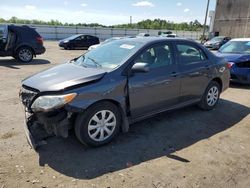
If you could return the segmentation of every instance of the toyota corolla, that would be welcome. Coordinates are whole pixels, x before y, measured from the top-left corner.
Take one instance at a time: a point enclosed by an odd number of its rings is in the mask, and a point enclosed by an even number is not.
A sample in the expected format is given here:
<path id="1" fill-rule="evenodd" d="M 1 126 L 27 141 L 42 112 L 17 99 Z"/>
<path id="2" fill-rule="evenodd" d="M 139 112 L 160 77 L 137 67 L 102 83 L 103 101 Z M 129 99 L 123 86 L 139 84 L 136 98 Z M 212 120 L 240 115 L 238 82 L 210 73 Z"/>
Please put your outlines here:
<path id="1" fill-rule="evenodd" d="M 100 146 L 108 143 L 120 132 L 127 132 L 131 124 L 140 120 L 153 116 L 162 112 L 197 104 L 202 110 L 210 110 L 215 108 L 219 100 L 220 94 L 229 87 L 229 64 L 222 58 L 216 56 L 199 44 L 193 41 L 183 39 L 157 38 L 149 37 L 147 38 L 131 38 L 114 41 L 103 45 L 69 62 L 38 73 L 23 80 L 20 95 L 25 110 L 26 122 L 25 128 L 28 140 L 33 148 L 40 146 L 47 137 L 56 136 L 67 137 L 69 129 L 74 129 L 77 139 L 82 143 L 91 146 Z"/>

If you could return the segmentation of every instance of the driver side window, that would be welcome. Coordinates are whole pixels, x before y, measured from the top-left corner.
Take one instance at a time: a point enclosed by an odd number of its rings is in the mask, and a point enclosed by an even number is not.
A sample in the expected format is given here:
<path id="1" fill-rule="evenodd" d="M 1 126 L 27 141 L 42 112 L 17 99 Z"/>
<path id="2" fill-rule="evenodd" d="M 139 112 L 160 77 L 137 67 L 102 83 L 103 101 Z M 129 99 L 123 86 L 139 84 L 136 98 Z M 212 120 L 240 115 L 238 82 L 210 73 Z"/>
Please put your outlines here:
<path id="1" fill-rule="evenodd" d="M 77 36 L 76 40 L 81 41 L 85 39 L 87 37 L 83 35 L 78 37 Z"/>
<path id="2" fill-rule="evenodd" d="M 171 50 L 169 45 L 165 44 L 166 45 L 159 45 L 152 47 L 148 49 L 139 56 L 135 61 L 135 63 L 136 63 L 140 62 L 149 64 L 150 69 L 151 68 L 155 68 L 167 66 L 171 65 L 173 63 Z"/>

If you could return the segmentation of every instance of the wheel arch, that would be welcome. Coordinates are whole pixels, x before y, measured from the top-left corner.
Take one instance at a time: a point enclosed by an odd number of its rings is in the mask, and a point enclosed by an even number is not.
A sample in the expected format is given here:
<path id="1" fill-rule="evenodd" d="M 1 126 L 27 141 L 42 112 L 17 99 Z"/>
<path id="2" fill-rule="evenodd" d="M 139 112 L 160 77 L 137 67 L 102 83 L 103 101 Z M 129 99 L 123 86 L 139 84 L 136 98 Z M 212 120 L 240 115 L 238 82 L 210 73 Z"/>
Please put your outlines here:
<path id="1" fill-rule="evenodd" d="M 19 49 L 25 47 L 30 48 L 33 54 L 33 56 L 35 56 L 35 52 L 34 48 L 30 45 L 26 44 L 21 44 L 19 45 L 15 48 L 14 53 L 16 55 Z"/>
<path id="2" fill-rule="evenodd" d="M 223 83 L 221 79 L 222 78 L 217 77 L 213 79 L 210 81 L 214 81 L 217 82 L 220 86 L 220 92 L 221 92 L 223 87 Z"/>
<path id="3" fill-rule="evenodd" d="M 118 101 L 113 99 L 102 99 L 97 101 L 96 101 L 89 105 L 85 110 L 86 110 L 91 107 L 97 104 L 104 102 L 108 102 L 113 104 L 118 107 L 120 113 L 122 118 L 122 132 L 124 132 L 124 133 L 129 131 L 129 123 L 128 118 L 126 112 L 126 106 L 122 105 L 121 102 Z"/>

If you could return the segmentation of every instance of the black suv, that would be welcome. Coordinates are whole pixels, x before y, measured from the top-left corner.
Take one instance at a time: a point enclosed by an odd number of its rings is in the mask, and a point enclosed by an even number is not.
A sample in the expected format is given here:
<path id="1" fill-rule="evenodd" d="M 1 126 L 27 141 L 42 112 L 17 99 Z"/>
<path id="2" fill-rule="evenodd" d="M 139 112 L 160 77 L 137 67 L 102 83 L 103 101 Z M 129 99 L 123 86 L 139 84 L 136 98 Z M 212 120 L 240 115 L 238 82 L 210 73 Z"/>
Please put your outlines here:
<path id="1" fill-rule="evenodd" d="M 68 63 L 57 66 L 27 78 L 23 80 L 20 95 L 25 108 L 26 116 L 26 130 L 29 142 L 34 148 L 40 145 L 42 139 L 54 135 L 68 137 L 68 129 L 73 128 L 79 141 L 87 145 L 98 146 L 108 143 L 115 137 L 120 130 L 124 132 L 128 131 L 129 125 L 135 122 L 157 114 L 161 112 L 179 108 L 190 105 L 197 104 L 201 109 L 210 110 L 216 107 L 221 93 L 229 87 L 229 65 L 223 58 L 217 57 L 198 43 L 184 39 L 156 38 L 147 37 L 143 38 L 130 38 L 113 41 L 102 45 L 94 50 L 90 51 Z"/>
<path id="2" fill-rule="evenodd" d="M 5 25 L 4 26 L 0 26 L 0 56 L 3 57 L 7 56 L 11 56 L 20 61 L 24 62 L 28 62 L 32 61 L 33 57 L 37 55 L 45 53 L 45 48 L 43 45 L 43 39 L 34 29 L 27 26 Z"/>

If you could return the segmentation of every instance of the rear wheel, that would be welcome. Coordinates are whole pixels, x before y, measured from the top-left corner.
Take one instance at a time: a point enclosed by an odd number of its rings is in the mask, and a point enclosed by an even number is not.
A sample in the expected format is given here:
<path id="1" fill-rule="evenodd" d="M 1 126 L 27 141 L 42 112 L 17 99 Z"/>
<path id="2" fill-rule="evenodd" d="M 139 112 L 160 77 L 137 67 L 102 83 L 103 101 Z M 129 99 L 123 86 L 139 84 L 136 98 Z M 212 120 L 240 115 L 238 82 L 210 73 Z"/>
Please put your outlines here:
<path id="1" fill-rule="evenodd" d="M 76 136 L 81 143 L 91 146 L 100 146 L 108 143 L 112 141 L 119 131 L 121 124 L 121 117 L 120 112 L 117 106 L 112 103 L 108 102 L 102 102 L 96 104 L 92 106 L 88 109 L 82 114 L 79 114 L 76 120 L 75 128 L 75 132 Z"/>
<path id="2" fill-rule="evenodd" d="M 31 48 L 27 47 L 22 47 L 18 49 L 16 54 L 15 57 L 20 61 L 24 62 L 28 62 L 32 61 L 33 57 L 33 50 L 32 52 Z"/>
<path id="3" fill-rule="evenodd" d="M 212 81 L 208 86 L 204 94 L 203 95 L 201 102 L 199 103 L 199 107 L 204 110 L 210 110 L 214 109 L 218 102 L 220 97 L 220 90 L 221 90 L 220 86 L 216 81 Z"/>

